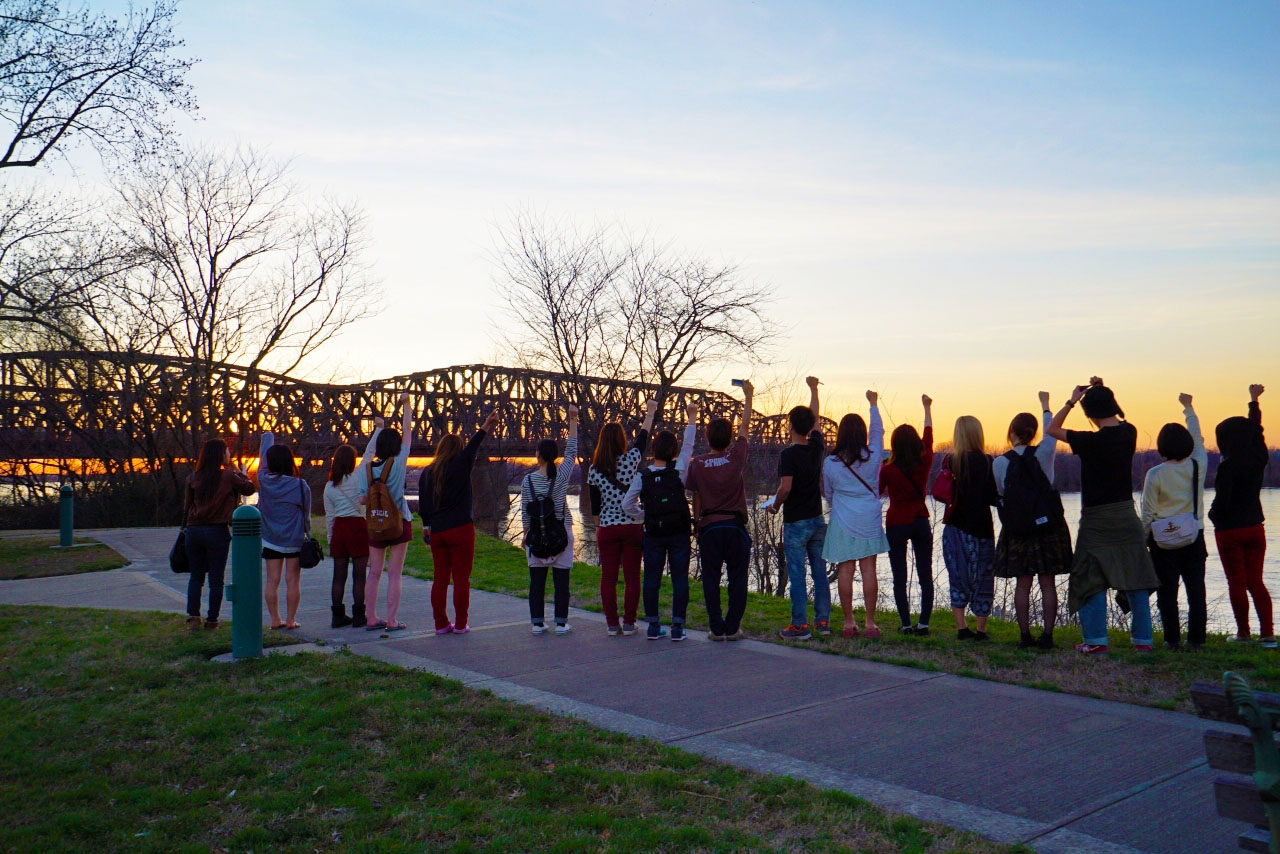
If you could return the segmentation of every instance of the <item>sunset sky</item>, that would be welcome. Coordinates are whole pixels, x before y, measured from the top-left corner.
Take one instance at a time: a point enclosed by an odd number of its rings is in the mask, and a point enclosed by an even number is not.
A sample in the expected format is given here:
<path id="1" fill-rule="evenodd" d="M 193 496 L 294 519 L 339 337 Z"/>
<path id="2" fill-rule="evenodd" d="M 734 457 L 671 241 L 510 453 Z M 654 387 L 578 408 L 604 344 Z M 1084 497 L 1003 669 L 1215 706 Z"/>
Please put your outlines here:
<path id="1" fill-rule="evenodd" d="M 1114 388 L 1145 443 L 1180 412 L 1177 393 L 1193 392 L 1206 427 L 1245 408 L 1249 381 L 1268 383 L 1280 400 L 1280 5 L 1273 2 L 911 3 L 584 2 L 580 3 L 244 2 L 185 0 L 176 27 L 199 64 L 192 74 L 202 119 L 181 124 L 186 139 L 223 145 L 244 141 L 296 159 L 296 173 L 309 189 L 358 201 L 370 216 L 372 268 L 388 295 L 385 316 L 349 330 L 315 367 L 353 380 L 479 361 L 506 362 L 494 325 L 501 302 L 492 256 L 496 230 L 520 207 L 589 222 L 618 220 L 708 258 L 738 263 L 748 277 L 777 287 L 776 313 L 788 341 L 754 378 L 822 376 L 833 416 L 877 387 L 895 420 L 919 420 L 919 393 L 930 392 L 943 433 L 959 413 L 977 414 L 993 441 L 1043 387 L 1059 402 L 1074 384 L 1100 373 Z M 727 364 L 707 381 L 724 386 L 747 367 Z M 796 381 L 787 402 L 801 402 L 803 385 Z"/>

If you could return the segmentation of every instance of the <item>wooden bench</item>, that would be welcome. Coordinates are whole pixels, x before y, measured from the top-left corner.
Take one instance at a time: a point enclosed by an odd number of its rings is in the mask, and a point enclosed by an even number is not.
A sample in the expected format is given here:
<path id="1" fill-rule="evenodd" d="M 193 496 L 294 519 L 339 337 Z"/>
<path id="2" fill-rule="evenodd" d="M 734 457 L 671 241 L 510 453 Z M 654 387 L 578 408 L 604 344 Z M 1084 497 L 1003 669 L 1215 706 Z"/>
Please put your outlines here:
<path id="1" fill-rule="evenodd" d="M 1248 729 L 1247 733 L 1213 730 L 1206 732 L 1204 737 L 1207 760 L 1210 768 L 1227 773 L 1214 779 L 1214 790 L 1219 816 L 1250 823 L 1255 827 L 1238 837 L 1240 849 L 1267 854 L 1280 854 L 1280 754 L 1273 734 L 1280 728 L 1280 695 L 1253 691 L 1239 674 L 1227 672 L 1221 686 L 1205 682 L 1194 683 L 1190 692 L 1200 718 L 1240 725 Z"/>

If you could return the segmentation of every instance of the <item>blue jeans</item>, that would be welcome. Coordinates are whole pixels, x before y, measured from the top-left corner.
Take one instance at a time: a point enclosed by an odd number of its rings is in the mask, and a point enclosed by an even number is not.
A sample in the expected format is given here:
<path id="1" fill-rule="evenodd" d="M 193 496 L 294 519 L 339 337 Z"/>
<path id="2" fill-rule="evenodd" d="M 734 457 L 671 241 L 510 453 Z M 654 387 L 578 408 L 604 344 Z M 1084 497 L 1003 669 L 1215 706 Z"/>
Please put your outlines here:
<path id="1" fill-rule="evenodd" d="M 229 525 L 193 525 L 186 528 L 186 548 L 190 569 L 187 600 L 187 612 L 189 616 L 199 616 L 202 590 L 207 577 L 209 587 L 208 620 L 218 621 L 223 597 L 224 578 L 231 537 Z"/>
<path id="2" fill-rule="evenodd" d="M 643 582 L 642 587 L 646 622 L 659 622 L 659 594 L 664 566 L 669 566 L 672 583 L 672 624 L 684 624 L 689 598 L 689 569 L 691 557 L 691 543 L 689 535 L 675 535 L 657 536 L 645 533 L 642 541 L 643 563 Z"/>
<path id="3" fill-rule="evenodd" d="M 1110 591 L 1104 589 L 1087 599 L 1078 610 L 1084 642 L 1093 645 L 1108 645 L 1108 639 L 1106 619 L 1108 595 Z M 1150 591 L 1143 591 L 1128 591 L 1127 595 L 1131 610 L 1131 639 L 1134 645 L 1152 645 L 1153 630 L 1149 599 Z"/>
<path id="4" fill-rule="evenodd" d="M 814 587 L 814 612 L 815 622 L 829 622 L 831 610 L 830 586 L 825 563 L 822 556 L 827 526 L 821 515 L 813 518 L 783 524 L 785 558 L 789 580 L 789 592 L 792 608 L 791 625 L 798 626 L 807 623 L 808 604 L 806 571 L 806 556 Z"/>

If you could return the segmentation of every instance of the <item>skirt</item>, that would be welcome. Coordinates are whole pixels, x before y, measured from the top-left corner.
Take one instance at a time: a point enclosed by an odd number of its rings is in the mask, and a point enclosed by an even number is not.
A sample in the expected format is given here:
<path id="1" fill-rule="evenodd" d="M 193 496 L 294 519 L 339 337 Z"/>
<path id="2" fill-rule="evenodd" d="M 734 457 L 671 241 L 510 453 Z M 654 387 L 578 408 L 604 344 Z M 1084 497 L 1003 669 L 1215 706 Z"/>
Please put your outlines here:
<path id="1" fill-rule="evenodd" d="M 996 544 L 994 573 L 996 577 L 1005 578 L 1045 575 L 1062 575 L 1070 573 L 1073 561 L 1072 545 L 1069 528 L 1064 518 L 1045 526 L 1043 530 L 1028 534 L 1015 534 L 1002 530 Z"/>
<path id="2" fill-rule="evenodd" d="M 404 518 L 401 533 L 399 536 L 389 540 L 376 540 L 372 538 L 367 539 L 369 548 L 383 549 L 388 548 L 402 544 L 409 543 L 412 539 L 412 522 Z"/>
<path id="3" fill-rule="evenodd" d="M 1159 581 L 1146 546 L 1144 530 L 1131 500 L 1083 508 L 1070 576 L 1068 604 L 1071 613 L 1076 613 L 1082 604 L 1097 593 L 1110 589 L 1121 591 L 1146 591 L 1158 589 Z"/>
<path id="4" fill-rule="evenodd" d="M 865 538 L 851 536 L 839 525 L 829 525 L 827 531 L 823 548 L 823 558 L 828 564 L 833 564 L 865 558 L 889 551 L 889 543 L 882 530 L 877 537 Z"/>

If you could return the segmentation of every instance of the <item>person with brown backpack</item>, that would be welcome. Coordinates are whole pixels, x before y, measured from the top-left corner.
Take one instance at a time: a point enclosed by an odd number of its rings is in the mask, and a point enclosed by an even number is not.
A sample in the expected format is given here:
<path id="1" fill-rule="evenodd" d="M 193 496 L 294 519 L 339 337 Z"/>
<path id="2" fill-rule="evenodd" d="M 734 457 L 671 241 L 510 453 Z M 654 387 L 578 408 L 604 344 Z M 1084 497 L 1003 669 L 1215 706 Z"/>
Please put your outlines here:
<path id="1" fill-rule="evenodd" d="M 396 619 L 401 596 L 403 566 L 409 542 L 412 538 L 412 516 L 405 494 L 405 482 L 413 422 L 408 392 L 399 397 L 402 414 L 402 430 L 387 429 L 381 417 L 374 417 L 375 430 L 364 455 L 374 454 L 372 462 L 365 467 L 365 479 L 359 483 L 362 502 L 365 508 L 370 550 L 370 557 L 365 589 L 367 618 L 366 629 L 372 631 L 385 628 L 389 632 L 408 628 Z M 379 620 L 376 611 L 378 587 L 384 565 L 388 573 L 387 604 L 387 620 Z"/>

